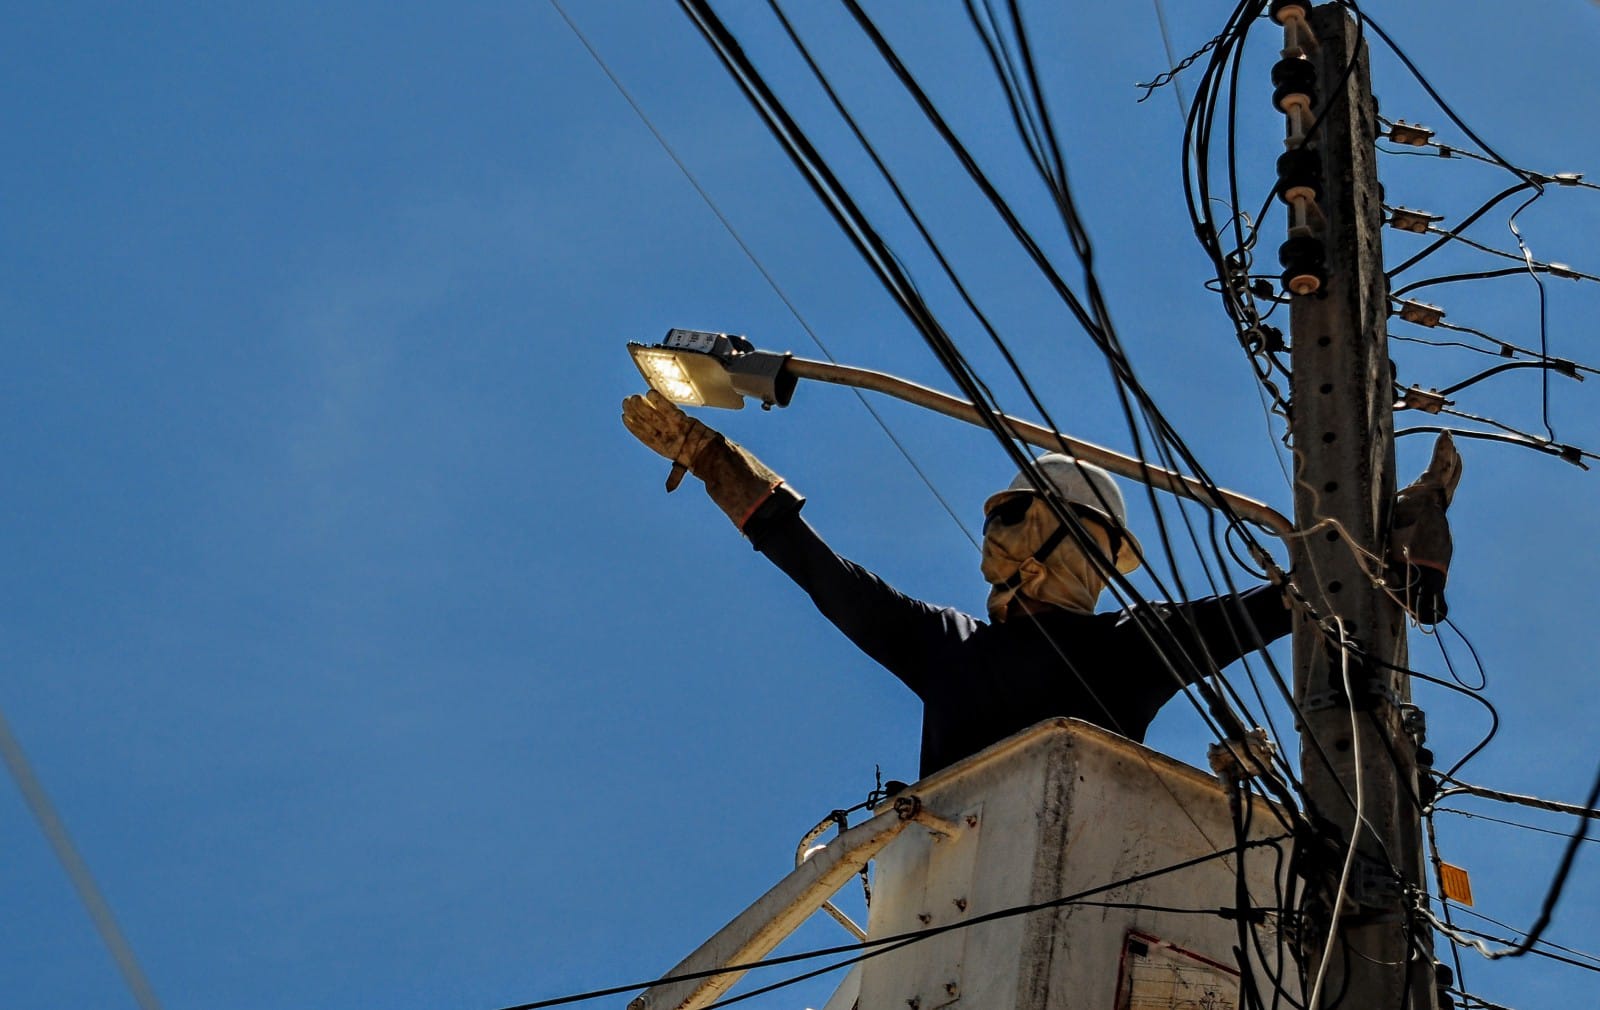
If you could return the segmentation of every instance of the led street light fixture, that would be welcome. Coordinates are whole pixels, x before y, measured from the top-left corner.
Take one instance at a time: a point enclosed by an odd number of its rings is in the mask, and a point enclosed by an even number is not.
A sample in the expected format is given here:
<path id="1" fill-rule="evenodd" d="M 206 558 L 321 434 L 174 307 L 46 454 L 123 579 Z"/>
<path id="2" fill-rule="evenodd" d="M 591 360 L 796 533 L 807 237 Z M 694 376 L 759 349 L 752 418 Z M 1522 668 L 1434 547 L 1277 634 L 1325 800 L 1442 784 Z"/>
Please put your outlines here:
<path id="1" fill-rule="evenodd" d="M 742 409 L 746 396 L 760 400 L 764 408 L 788 405 L 797 380 L 786 368 L 791 354 L 756 350 L 748 340 L 738 335 L 676 328 L 669 331 L 661 343 L 650 346 L 630 341 L 627 349 L 649 385 L 673 402 L 690 406 L 705 406 Z"/>

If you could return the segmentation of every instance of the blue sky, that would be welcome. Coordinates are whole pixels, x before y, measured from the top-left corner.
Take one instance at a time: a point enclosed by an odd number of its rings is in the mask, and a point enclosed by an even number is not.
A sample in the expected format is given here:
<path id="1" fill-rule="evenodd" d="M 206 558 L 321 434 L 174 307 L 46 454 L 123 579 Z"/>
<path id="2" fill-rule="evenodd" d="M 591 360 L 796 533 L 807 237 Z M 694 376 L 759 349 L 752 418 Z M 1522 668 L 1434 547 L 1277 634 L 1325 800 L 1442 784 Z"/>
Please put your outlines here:
<path id="1" fill-rule="evenodd" d="M 0 67 L 4 228 L 0 232 L 0 447 L 7 464 L 0 704 L 168 1008 L 388 1007 L 485 1009 L 659 974 L 782 875 L 804 830 L 886 777 L 915 774 L 916 700 L 829 629 L 693 487 L 663 496 L 664 467 L 621 429 L 617 403 L 641 384 L 621 345 L 682 325 L 727 330 L 813 358 L 820 353 L 547 4 L 48 5 L 10 17 Z M 1144 380 L 1219 481 L 1288 510 L 1289 492 L 1248 368 L 1210 295 L 1180 199 L 1177 108 L 1166 91 L 1139 105 L 1134 86 L 1166 65 L 1152 5 L 1034 14 L 1053 104 L 1114 317 Z M 1502 730 L 1463 778 L 1576 802 L 1594 776 L 1595 475 L 1523 450 L 1466 442 L 1450 602 L 1487 668 Z M 574 0 L 570 12 L 837 357 L 946 388 L 949 382 L 784 160 L 674 4 Z M 1420 0 L 1371 8 L 1481 135 L 1530 169 L 1600 171 L 1600 139 L 1592 127 L 1600 7 L 1578 0 L 1524 6 Z M 984 594 L 973 546 L 849 392 L 803 387 L 788 410 L 708 415 L 808 494 L 808 516 L 836 547 L 915 595 L 980 611 Z M 809 4 L 796 17 L 952 246 L 1057 417 L 1075 436 L 1127 448 L 1102 362 L 987 217 L 839 13 Z M 134 1005 L 15 788 L 0 785 L 0 987 L 10 1008 Z M 1040 200 L 957 7 L 870 5 L 994 176 L 1037 216 Z M 943 311 L 953 305 L 862 159 L 850 151 L 760 4 L 721 6 Z M 1480 911 L 1516 926 L 1532 921 L 1560 848 L 1559 838 L 1441 814 L 1444 855 L 1472 870 Z M 1011 469 L 985 434 L 887 402 L 882 415 L 968 526 Z M 1459 217 L 1505 184 L 1490 168 L 1457 160 L 1387 157 L 1380 164 L 1391 201 Z M 1536 255 L 1600 273 L 1600 192 L 1559 190 L 1518 218 Z M 1551 963 L 1472 961 L 1468 986 L 1509 1006 L 1571 1005 L 1597 992 L 1593 974 Z M 1514 278 L 1434 290 L 1452 318 L 1528 345 L 1537 341 L 1535 288 Z M 1249 54 L 1239 157 L 1250 193 L 1265 193 L 1277 147 L 1264 30 Z M 1548 281 L 1551 352 L 1595 364 L 1596 286 Z M 1600 925 L 1600 869 L 1587 845 L 1548 938 L 1592 952 Z M 1462 408 L 1538 429 L 1538 379 L 1522 371 L 1462 394 Z M 1480 709 L 1419 686 L 1440 759 L 1454 760 L 1483 734 Z M 1550 416 L 1562 441 L 1600 447 L 1596 386 L 1553 378 Z M 1383 111 L 1466 143 L 1385 54 L 1375 64 Z M 1443 386 L 1490 361 L 1410 344 L 1395 351 L 1402 381 Z M 1181 701 L 1159 718 L 1151 743 L 1201 765 L 1206 731 Z M 1224 4 L 1168 4 L 1175 49 L 1190 52 L 1217 30 Z M 952 314 L 952 330 L 1008 406 L 1026 410 L 972 325 Z M 829 988 L 820 982 L 758 1005 L 819 1005 Z M 1412 636 L 1418 667 L 1447 677 L 1433 640 Z M 1421 469 L 1427 443 L 1401 441 L 1402 477 Z M 843 936 L 823 922 L 797 936 L 795 949 Z M 1471 234 L 1511 248 L 1499 213 Z M 1564 832 L 1568 822 L 1515 810 L 1511 818 Z M 1459 672 L 1474 678 L 1464 645 L 1444 636 Z M 1453 252 L 1437 272 L 1490 263 Z M 1387 231 L 1391 262 L 1416 243 Z"/>

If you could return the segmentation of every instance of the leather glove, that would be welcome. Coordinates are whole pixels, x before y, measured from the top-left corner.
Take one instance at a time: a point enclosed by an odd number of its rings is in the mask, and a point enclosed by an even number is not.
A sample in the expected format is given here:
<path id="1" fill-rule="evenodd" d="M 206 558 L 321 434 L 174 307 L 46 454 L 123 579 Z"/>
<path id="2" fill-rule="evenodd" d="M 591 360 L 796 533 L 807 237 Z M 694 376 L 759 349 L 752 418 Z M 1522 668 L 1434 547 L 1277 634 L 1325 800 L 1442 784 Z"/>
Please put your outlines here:
<path id="1" fill-rule="evenodd" d="M 1387 556 L 1390 583 L 1403 587 L 1405 605 L 1422 624 L 1436 624 L 1447 616 L 1447 606 L 1443 594 L 1453 550 L 1453 541 L 1446 514 L 1462 472 L 1462 461 L 1449 433 L 1441 433 L 1436 441 L 1429 465 L 1417 480 L 1397 493 L 1391 517 L 1391 532 Z"/>
<path id="2" fill-rule="evenodd" d="M 741 531 L 754 513 L 783 482 L 782 478 L 737 444 L 691 416 L 654 389 L 645 394 L 629 396 L 622 401 L 622 422 L 639 441 L 674 463 L 666 482 L 667 492 L 675 490 L 687 471 L 704 482 L 708 495 Z"/>

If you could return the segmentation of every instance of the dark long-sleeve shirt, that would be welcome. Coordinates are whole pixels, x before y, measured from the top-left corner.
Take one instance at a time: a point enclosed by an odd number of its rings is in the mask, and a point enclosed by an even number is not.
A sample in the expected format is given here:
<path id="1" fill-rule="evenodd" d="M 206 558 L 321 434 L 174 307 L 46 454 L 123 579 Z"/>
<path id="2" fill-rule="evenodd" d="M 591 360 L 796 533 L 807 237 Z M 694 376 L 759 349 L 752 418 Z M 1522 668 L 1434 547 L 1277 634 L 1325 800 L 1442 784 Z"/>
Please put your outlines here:
<path id="1" fill-rule="evenodd" d="M 935 606 L 903 595 L 870 572 L 834 553 L 798 514 L 799 497 L 755 516 L 745 529 L 754 546 L 808 593 L 820 611 L 861 649 L 906 684 L 924 703 L 920 774 L 927 775 L 1043 719 L 1060 716 L 1082 718 L 1139 742 L 1160 707 L 1185 686 L 1290 631 L 1291 616 L 1275 587 L 1265 586 L 1233 595 L 1091 615 L 1056 608 L 991 624 L 949 607 Z"/>

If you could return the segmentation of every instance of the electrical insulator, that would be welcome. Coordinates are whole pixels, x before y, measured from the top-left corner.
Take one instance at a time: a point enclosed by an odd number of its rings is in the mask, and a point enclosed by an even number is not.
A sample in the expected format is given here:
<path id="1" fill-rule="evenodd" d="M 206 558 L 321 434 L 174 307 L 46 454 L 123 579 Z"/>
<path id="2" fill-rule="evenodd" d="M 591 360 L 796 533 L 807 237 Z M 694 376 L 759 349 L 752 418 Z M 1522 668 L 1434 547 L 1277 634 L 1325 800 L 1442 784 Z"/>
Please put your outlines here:
<path id="1" fill-rule="evenodd" d="M 1426 327 L 1436 327 L 1445 317 L 1445 311 L 1439 306 L 1410 299 L 1400 301 L 1399 309 L 1397 314 L 1405 321 Z"/>
<path id="2" fill-rule="evenodd" d="M 1287 204 L 1292 204 L 1297 200 L 1319 200 L 1323 192 L 1320 158 L 1317 152 L 1303 147 L 1296 147 L 1279 156 L 1277 163 L 1279 197 Z"/>
<path id="3" fill-rule="evenodd" d="M 1269 9 L 1270 16 L 1280 24 L 1285 24 L 1292 19 L 1304 19 L 1309 18 L 1311 11 L 1311 5 L 1305 0 L 1273 0 Z"/>
<path id="4" fill-rule="evenodd" d="M 1294 106 L 1303 105 L 1308 109 L 1315 104 L 1317 75 L 1315 66 L 1307 59 L 1299 57 L 1288 57 L 1278 61 L 1272 68 L 1271 78 L 1275 88 L 1272 99 L 1275 107 L 1286 113 Z"/>
<path id="5" fill-rule="evenodd" d="M 1291 237 L 1279 248 L 1279 260 L 1284 269 L 1282 280 L 1285 288 L 1295 295 L 1310 295 L 1320 290 L 1327 277 L 1324 246 L 1322 241 L 1314 236 L 1300 235 Z"/>
<path id="6" fill-rule="evenodd" d="M 1389 222 L 1390 226 L 1397 230 L 1419 234 L 1426 234 L 1432 226 L 1443 220 L 1443 216 L 1403 207 L 1396 207 L 1391 210 Z"/>
<path id="7" fill-rule="evenodd" d="M 1412 385 L 1403 392 L 1394 409 L 1414 409 L 1437 415 L 1455 402 L 1448 399 L 1435 389 L 1424 390 L 1419 385 Z"/>
<path id="8" fill-rule="evenodd" d="M 1419 746 L 1415 753 L 1415 761 L 1418 773 L 1417 780 L 1419 801 L 1425 807 L 1432 803 L 1438 791 L 1438 781 L 1432 773 L 1435 757 L 1430 748 Z"/>
<path id="9" fill-rule="evenodd" d="M 1388 136 L 1391 141 L 1402 145 L 1419 147 L 1426 146 L 1434 135 L 1434 131 L 1427 127 L 1417 124 L 1407 124 L 1403 119 L 1391 125 Z"/>
<path id="10" fill-rule="evenodd" d="M 1453 987 L 1454 983 L 1454 973 L 1452 969 L 1449 965 L 1442 962 L 1436 962 L 1434 966 L 1436 984 L 1440 987 L 1445 988 Z"/>

